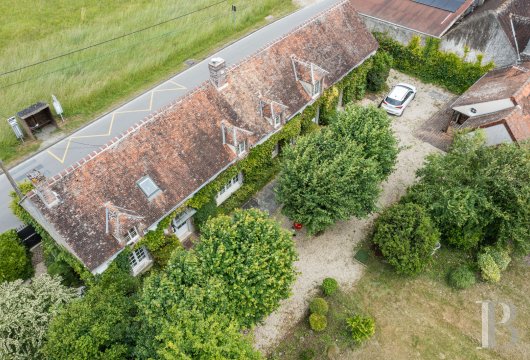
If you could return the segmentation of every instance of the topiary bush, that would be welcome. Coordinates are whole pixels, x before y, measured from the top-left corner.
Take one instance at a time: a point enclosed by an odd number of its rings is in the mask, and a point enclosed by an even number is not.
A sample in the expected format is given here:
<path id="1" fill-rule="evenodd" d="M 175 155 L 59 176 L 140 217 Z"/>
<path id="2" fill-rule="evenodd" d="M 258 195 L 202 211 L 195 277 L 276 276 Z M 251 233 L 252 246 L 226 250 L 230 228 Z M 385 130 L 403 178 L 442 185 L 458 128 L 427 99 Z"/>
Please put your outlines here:
<path id="1" fill-rule="evenodd" d="M 317 313 L 314 313 L 309 316 L 309 323 L 312 330 L 318 332 L 324 331 L 327 327 L 327 320 L 325 316 Z"/>
<path id="2" fill-rule="evenodd" d="M 322 315 L 326 315 L 327 314 L 329 310 L 329 306 L 326 300 L 318 297 L 313 299 L 310 303 L 309 307 L 310 311 L 312 314 L 314 313 Z"/>
<path id="3" fill-rule="evenodd" d="M 477 258 L 477 262 L 481 271 L 481 275 L 484 280 L 491 283 L 497 283 L 500 281 L 501 273 L 500 269 L 494 259 L 490 254 L 486 253 L 480 253 Z"/>
<path id="4" fill-rule="evenodd" d="M 395 267 L 398 272 L 409 275 L 417 274 L 423 270 L 431 259 L 433 250 L 439 241 L 440 236 L 438 231 L 422 206 L 411 203 L 404 204 L 398 204 L 386 209 L 376 221 L 375 230 L 373 238 L 373 242 L 378 245 L 382 253 L 390 264 Z"/>
<path id="5" fill-rule="evenodd" d="M 325 296 L 330 296 L 334 294 L 337 290 L 338 288 L 338 284 L 336 280 L 332 278 L 325 278 L 322 283 L 321 288 Z"/>
<path id="6" fill-rule="evenodd" d="M 448 278 L 448 282 L 450 286 L 456 289 L 464 289 L 469 287 L 475 284 L 476 280 L 475 273 L 466 265 L 462 265 L 452 270 L 449 274 Z"/>
<path id="7" fill-rule="evenodd" d="M 25 247 L 20 242 L 16 230 L 10 230 L 1 234 L 0 235 L 0 283 L 7 281 L 13 281 L 19 279 L 28 279 L 33 273 L 33 269 Z"/>
<path id="8" fill-rule="evenodd" d="M 347 319 L 346 322 L 352 338 L 355 343 L 360 343 L 372 337 L 375 333 L 375 322 L 373 318 L 359 315 L 355 315 Z"/>

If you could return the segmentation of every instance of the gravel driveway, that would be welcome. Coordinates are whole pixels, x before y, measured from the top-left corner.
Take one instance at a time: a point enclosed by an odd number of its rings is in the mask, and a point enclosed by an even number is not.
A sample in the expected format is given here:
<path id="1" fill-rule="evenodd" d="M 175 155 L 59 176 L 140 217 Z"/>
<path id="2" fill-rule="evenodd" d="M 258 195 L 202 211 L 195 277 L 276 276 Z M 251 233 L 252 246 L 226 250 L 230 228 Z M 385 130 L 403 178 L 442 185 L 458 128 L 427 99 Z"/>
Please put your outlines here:
<path id="1" fill-rule="evenodd" d="M 363 265 L 353 259 L 355 246 L 364 238 L 371 227 L 376 214 L 366 219 L 353 218 L 348 221 L 337 223 L 318 237 L 308 237 L 303 232 L 294 237 L 299 258 L 296 264 L 299 275 L 292 289 L 292 296 L 281 303 L 280 308 L 265 319 L 262 324 L 254 328 L 254 346 L 267 355 L 304 315 L 308 306 L 308 300 L 318 291 L 318 287 L 324 278 L 333 277 L 344 287 L 351 287 L 363 274 Z M 393 117 L 393 129 L 398 139 L 401 149 L 395 171 L 383 185 L 383 190 L 378 207 L 383 208 L 397 201 L 405 192 L 406 188 L 414 182 L 416 170 L 422 166 L 427 154 L 441 151 L 414 136 L 415 131 L 441 108 L 453 96 L 446 91 L 434 86 L 425 84 L 393 70 L 388 79 L 389 86 L 402 82 L 407 82 L 416 86 L 418 90 L 416 97 L 405 111 L 402 117 Z M 281 222 L 286 228 L 290 228 L 290 222 L 277 211 L 272 215 Z M 371 103 L 378 104 L 381 98 L 375 96 L 373 100 L 366 99 L 360 102 L 364 105 Z"/>

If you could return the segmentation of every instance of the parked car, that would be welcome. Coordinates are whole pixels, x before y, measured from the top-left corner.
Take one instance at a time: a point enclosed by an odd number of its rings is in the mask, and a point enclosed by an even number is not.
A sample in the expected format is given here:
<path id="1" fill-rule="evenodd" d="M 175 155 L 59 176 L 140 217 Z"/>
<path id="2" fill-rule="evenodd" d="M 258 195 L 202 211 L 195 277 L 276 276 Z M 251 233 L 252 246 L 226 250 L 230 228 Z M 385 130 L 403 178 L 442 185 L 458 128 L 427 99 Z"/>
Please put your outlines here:
<path id="1" fill-rule="evenodd" d="M 380 106 L 387 111 L 387 113 L 399 116 L 401 116 L 407 106 L 414 98 L 416 94 L 416 88 L 409 84 L 404 83 L 400 83 L 395 85 L 390 92 L 381 103 Z"/>

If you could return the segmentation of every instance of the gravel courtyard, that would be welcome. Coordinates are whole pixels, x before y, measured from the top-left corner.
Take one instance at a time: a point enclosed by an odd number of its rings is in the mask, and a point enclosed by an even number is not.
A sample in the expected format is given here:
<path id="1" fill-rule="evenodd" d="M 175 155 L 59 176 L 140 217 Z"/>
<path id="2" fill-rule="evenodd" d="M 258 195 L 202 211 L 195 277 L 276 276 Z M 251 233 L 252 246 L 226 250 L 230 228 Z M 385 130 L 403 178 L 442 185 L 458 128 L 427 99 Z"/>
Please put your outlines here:
<path id="1" fill-rule="evenodd" d="M 295 238 L 299 259 L 296 264 L 299 274 L 292 290 L 292 296 L 281 303 L 280 308 L 269 316 L 254 329 L 254 346 L 267 355 L 304 315 L 308 306 L 308 300 L 318 291 L 318 287 L 324 278 L 333 277 L 344 287 L 351 287 L 363 274 L 363 265 L 353 259 L 355 246 L 364 238 L 371 227 L 376 214 L 364 219 L 353 218 L 348 221 L 337 223 L 318 237 L 310 237 L 301 232 Z M 405 192 L 406 188 L 414 182 L 416 170 L 421 167 L 427 154 L 441 151 L 414 136 L 415 131 L 448 102 L 454 96 L 439 87 L 422 83 L 415 79 L 392 70 L 388 79 L 389 87 L 403 81 L 417 87 L 418 91 L 416 97 L 405 111 L 402 117 L 393 117 L 393 129 L 398 139 L 401 150 L 395 171 L 383 185 L 383 190 L 379 202 L 379 207 L 383 208 L 397 201 Z M 290 222 L 277 210 L 271 215 L 283 223 L 286 228 L 290 228 Z M 361 104 L 378 104 L 382 98 L 373 96 L 373 99 L 364 99 Z"/>

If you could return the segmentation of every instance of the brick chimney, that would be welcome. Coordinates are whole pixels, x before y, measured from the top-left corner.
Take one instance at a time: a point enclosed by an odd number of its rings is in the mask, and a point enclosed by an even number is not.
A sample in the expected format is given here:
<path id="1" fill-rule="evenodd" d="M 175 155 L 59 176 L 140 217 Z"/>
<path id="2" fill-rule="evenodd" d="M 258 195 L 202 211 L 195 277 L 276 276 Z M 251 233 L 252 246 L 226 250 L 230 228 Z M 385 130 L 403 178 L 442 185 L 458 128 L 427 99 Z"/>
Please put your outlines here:
<path id="1" fill-rule="evenodd" d="M 51 208 L 56 205 L 60 203 L 60 199 L 56 193 L 49 188 L 46 177 L 38 170 L 33 170 L 27 174 L 27 178 L 32 182 L 35 188 L 35 192 L 40 198 L 46 206 L 46 207 Z"/>
<path id="2" fill-rule="evenodd" d="M 215 85 L 217 89 L 221 89 L 227 84 L 226 73 L 226 64 L 225 60 L 219 57 L 211 59 L 208 65 L 210 74 L 210 80 L 214 86 Z"/>

